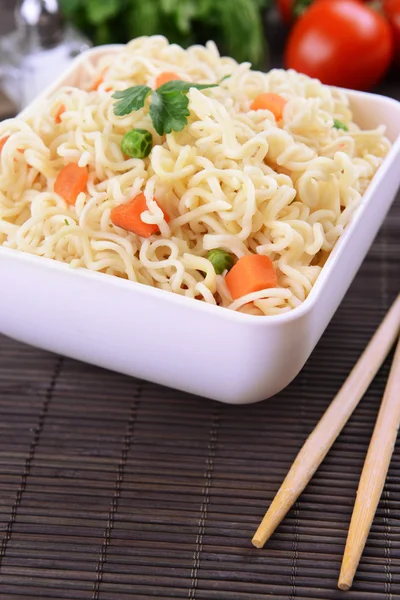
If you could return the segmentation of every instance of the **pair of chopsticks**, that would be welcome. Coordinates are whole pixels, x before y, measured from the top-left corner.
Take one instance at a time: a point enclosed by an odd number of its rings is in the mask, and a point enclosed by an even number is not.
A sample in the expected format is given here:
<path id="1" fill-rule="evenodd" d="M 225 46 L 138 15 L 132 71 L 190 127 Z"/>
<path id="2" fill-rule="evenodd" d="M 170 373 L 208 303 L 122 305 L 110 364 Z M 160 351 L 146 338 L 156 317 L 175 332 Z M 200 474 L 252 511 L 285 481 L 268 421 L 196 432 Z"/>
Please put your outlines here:
<path id="1" fill-rule="evenodd" d="M 371 383 L 394 343 L 400 331 L 400 294 L 383 320 L 337 395 L 301 449 L 290 470 L 252 539 L 252 544 L 261 549 L 309 482 Z M 384 485 L 394 447 L 400 422 L 400 340 L 395 354 L 379 412 L 360 480 L 345 548 L 338 585 L 341 590 L 349 590 L 363 552 L 369 532 Z"/>

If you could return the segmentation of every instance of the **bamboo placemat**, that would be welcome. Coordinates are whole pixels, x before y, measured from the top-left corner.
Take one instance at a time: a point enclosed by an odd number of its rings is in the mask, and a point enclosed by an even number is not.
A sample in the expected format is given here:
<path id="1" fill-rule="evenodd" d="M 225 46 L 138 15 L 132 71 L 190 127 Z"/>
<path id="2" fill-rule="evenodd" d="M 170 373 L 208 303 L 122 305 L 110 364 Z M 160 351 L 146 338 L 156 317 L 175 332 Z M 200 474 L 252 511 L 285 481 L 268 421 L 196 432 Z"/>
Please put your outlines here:
<path id="1" fill-rule="evenodd" d="M 0 342 L 0 508 L 1 514 L 0 599 L 13 600 L 31 598 L 112 600 L 130 598 L 182 598 L 212 600 L 260 600 L 271 595 L 278 599 L 344 598 L 335 588 L 357 484 L 389 369 L 387 362 L 307 490 L 264 549 L 253 549 L 250 539 L 303 442 L 338 389 L 400 288 L 400 202 L 398 198 L 352 287 L 307 365 L 294 383 L 276 397 L 263 403 L 244 407 L 227 406 L 62 358 L 1 337 Z M 394 453 L 387 483 L 353 590 L 346 595 L 351 599 L 376 600 L 400 597 L 400 447 Z M 229 377 L 229 366 L 221 359 L 221 377 Z"/>
<path id="2" fill-rule="evenodd" d="M 385 489 L 352 592 L 343 593 L 335 589 L 356 489 L 389 369 L 388 360 L 309 487 L 263 550 L 252 548 L 250 539 L 304 440 L 340 386 L 400 288 L 400 195 L 360 272 L 327 331 L 297 380 L 276 398 L 247 408 L 226 406 L 51 355 L 0 336 L 0 600 L 38 599 L 109 600 L 185 598 L 203 600 L 323 599 L 388 600 L 400 597 L 400 445 L 395 449 Z M 273 66 L 281 66 L 280 52 L 286 32 L 274 22 L 270 32 Z M 400 98 L 397 71 L 379 87 L 378 92 Z M 221 377 L 229 377 L 229 367 L 221 359 Z"/>

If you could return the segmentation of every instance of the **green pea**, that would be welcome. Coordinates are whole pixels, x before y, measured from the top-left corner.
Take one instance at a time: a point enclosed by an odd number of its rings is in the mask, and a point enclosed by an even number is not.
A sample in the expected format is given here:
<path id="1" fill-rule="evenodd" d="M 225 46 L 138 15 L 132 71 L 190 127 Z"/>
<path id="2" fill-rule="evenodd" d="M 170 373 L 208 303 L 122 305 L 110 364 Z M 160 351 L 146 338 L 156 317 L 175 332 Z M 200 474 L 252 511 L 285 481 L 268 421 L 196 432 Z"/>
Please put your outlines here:
<path id="1" fill-rule="evenodd" d="M 348 127 L 344 123 L 337 119 L 334 119 L 334 126 L 336 129 L 340 129 L 346 131 L 346 132 L 349 131 Z"/>
<path id="2" fill-rule="evenodd" d="M 218 248 L 210 251 L 206 256 L 206 257 L 212 264 L 217 275 L 221 274 L 226 270 L 230 270 L 234 264 L 234 260 L 233 256 L 222 249 Z"/>
<path id="3" fill-rule="evenodd" d="M 153 139 L 152 135 L 148 130 L 142 129 L 133 129 L 124 135 L 121 144 L 122 152 L 126 155 L 133 158 L 145 158 L 150 154 L 153 144 Z"/>

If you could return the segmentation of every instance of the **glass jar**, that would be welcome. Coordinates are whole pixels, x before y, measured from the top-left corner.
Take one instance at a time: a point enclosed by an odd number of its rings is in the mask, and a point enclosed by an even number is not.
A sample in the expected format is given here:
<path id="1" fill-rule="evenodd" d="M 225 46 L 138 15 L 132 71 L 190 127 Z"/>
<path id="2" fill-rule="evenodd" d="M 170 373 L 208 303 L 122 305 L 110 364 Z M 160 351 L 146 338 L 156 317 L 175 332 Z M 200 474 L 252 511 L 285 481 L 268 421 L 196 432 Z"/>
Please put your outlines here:
<path id="1" fill-rule="evenodd" d="M 18 110 L 22 110 L 29 103 L 48 85 L 66 69 L 73 58 L 78 54 L 90 47 L 90 41 L 72 27 L 64 23 L 57 0 L 19 0 L 15 13 L 17 27 L 13 32 L 0 38 L 0 85 L 6 94 L 16 106 Z"/>

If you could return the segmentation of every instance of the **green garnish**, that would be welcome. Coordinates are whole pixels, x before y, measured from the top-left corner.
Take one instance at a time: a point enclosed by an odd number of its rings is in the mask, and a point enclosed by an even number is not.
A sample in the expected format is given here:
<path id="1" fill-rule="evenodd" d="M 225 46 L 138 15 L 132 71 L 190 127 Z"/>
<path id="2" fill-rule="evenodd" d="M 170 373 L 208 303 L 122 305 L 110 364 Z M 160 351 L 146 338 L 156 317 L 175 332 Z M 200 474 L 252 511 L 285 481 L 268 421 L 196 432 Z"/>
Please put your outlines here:
<path id="1" fill-rule="evenodd" d="M 222 249 L 219 248 L 209 251 L 206 257 L 212 264 L 217 275 L 222 274 L 225 270 L 229 270 L 233 267 L 234 263 L 234 259 L 232 255 Z"/>
<path id="2" fill-rule="evenodd" d="M 116 92 L 111 96 L 119 101 L 115 103 L 114 110 L 114 114 L 117 116 L 123 116 L 143 108 L 146 98 L 151 92 L 151 88 L 144 85 L 138 85 L 126 89 L 126 90 Z"/>
<path id="3" fill-rule="evenodd" d="M 145 158 L 150 154 L 153 144 L 153 136 L 147 129 L 133 129 L 125 134 L 122 140 L 121 145 L 122 152 L 126 155 L 133 158 Z"/>
<path id="4" fill-rule="evenodd" d="M 334 125 L 333 125 L 336 129 L 340 129 L 345 131 L 349 131 L 348 127 L 342 122 L 340 120 L 336 119 L 334 119 Z"/>
<path id="5" fill-rule="evenodd" d="M 117 116 L 124 116 L 132 112 L 143 108 L 147 96 L 151 94 L 150 114 L 155 130 L 159 135 L 163 135 L 172 131 L 181 131 L 187 123 L 187 118 L 190 114 L 188 109 L 189 101 L 186 95 L 192 87 L 200 90 L 219 86 L 216 84 L 197 84 L 177 80 L 167 82 L 155 90 L 143 85 L 134 86 L 123 91 L 116 92 L 112 97 L 118 100 L 115 104 L 113 113 Z"/>
<path id="6" fill-rule="evenodd" d="M 65 225 L 68 225 L 69 227 L 70 223 L 69 222 L 65 217 L 64 221 Z"/>

